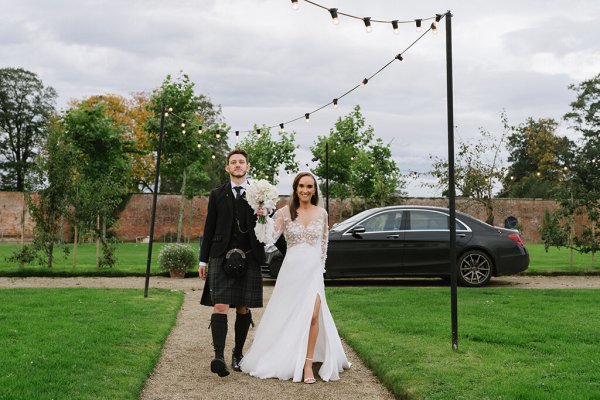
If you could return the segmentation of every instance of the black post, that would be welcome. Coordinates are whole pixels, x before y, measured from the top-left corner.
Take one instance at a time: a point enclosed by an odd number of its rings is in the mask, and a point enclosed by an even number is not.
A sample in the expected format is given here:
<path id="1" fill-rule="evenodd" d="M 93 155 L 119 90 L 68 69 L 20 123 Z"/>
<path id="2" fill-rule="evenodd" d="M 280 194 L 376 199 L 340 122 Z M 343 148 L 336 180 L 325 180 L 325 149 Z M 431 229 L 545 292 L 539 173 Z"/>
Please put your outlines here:
<path id="1" fill-rule="evenodd" d="M 457 281 L 456 258 L 456 229 L 455 222 L 456 218 L 455 207 L 455 180 L 454 169 L 455 165 L 454 154 L 454 133 L 453 110 L 453 91 L 452 68 L 452 47 L 451 24 L 452 13 L 448 11 L 445 18 L 446 24 L 446 50 L 447 72 L 447 109 L 448 131 L 448 162 L 449 184 L 449 218 L 450 250 L 449 254 L 450 262 L 451 286 L 451 314 L 452 348 L 458 351 L 458 329 L 457 306 Z"/>
<path id="2" fill-rule="evenodd" d="M 162 149 L 162 144 L 164 133 L 165 106 L 161 106 L 161 113 L 160 126 L 159 139 L 156 164 L 156 171 L 154 185 L 152 209 L 151 221 L 150 226 L 149 239 L 146 274 L 145 280 L 144 297 L 148 297 L 148 291 L 150 274 L 152 253 L 154 229 L 155 222 L 158 187 L 160 168 L 160 161 Z"/>
<path id="3" fill-rule="evenodd" d="M 328 156 L 329 152 L 328 147 L 328 141 L 326 141 L 325 148 L 325 157 L 326 177 L 326 183 L 325 187 L 326 197 L 326 210 L 329 215 L 329 165 Z"/>

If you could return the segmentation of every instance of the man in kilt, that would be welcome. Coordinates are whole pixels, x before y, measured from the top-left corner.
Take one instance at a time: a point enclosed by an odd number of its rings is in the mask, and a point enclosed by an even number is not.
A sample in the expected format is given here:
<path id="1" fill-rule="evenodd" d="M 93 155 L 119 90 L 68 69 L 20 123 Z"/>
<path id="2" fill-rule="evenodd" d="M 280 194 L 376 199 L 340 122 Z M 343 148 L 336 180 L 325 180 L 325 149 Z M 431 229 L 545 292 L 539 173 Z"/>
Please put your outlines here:
<path id="1" fill-rule="evenodd" d="M 241 371 L 239 364 L 243 356 L 242 351 L 252 320 L 249 308 L 263 307 L 262 277 L 260 267 L 265 258 L 264 247 L 257 239 L 254 230 L 257 217 L 245 199 L 245 190 L 249 184 L 246 177 L 250 167 L 247 154 L 244 150 L 234 149 L 228 155 L 225 170 L 230 174 L 230 181 L 212 191 L 209 198 L 208 209 L 200 253 L 199 276 L 206 280 L 201 301 L 201 305 L 212 306 L 211 327 L 215 357 L 211 363 L 211 371 L 222 378 L 230 373 L 224 358 L 224 352 L 228 326 L 227 320 L 230 307 L 236 307 L 235 334 L 235 346 L 232 352 L 232 366 L 235 371 Z M 228 267 L 231 263 L 226 259 L 229 254 L 242 258 L 246 265 L 245 272 L 233 271 Z"/>

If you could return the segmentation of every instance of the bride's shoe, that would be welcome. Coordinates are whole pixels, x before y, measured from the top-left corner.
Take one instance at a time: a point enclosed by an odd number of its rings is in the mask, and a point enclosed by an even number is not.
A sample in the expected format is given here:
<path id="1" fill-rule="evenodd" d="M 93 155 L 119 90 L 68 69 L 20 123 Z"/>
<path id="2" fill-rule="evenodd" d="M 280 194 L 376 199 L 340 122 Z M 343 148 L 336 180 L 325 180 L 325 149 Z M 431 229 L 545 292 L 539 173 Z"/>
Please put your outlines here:
<path id="1" fill-rule="evenodd" d="M 307 378 L 302 381 L 306 384 L 312 384 L 316 383 L 316 379 L 313 377 L 309 377 L 311 378 Z M 309 358 L 306 358 L 306 360 L 308 360 L 312 362 L 313 360 Z"/>

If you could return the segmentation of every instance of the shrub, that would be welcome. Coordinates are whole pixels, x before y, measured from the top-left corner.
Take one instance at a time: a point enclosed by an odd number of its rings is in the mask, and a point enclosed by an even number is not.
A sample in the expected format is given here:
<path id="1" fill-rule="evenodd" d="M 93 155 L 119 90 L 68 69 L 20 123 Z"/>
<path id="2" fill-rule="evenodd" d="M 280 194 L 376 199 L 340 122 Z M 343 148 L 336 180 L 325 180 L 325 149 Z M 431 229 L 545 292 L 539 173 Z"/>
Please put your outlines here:
<path id="1" fill-rule="evenodd" d="M 176 243 L 170 243 L 162 247 L 158 255 L 159 269 L 162 271 L 186 271 L 197 264 L 197 256 L 195 251 L 192 246 L 186 244 Z"/>

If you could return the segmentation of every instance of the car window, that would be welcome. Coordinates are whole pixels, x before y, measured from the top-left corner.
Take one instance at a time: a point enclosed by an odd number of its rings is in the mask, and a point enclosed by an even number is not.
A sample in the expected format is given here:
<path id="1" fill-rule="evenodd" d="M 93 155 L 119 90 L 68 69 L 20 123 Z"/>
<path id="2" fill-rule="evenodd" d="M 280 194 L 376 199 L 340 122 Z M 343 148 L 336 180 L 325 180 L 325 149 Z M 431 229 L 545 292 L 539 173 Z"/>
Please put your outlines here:
<path id="1" fill-rule="evenodd" d="M 391 211 L 378 214 L 362 222 L 360 225 L 365 227 L 365 232 L 397 231 L 399 231 L 401 223 L 402 211 Z"/>
<path id="2" fill-rule="evenodd" d="M 423 210 L 414 210 L 410 212 L 410 230 L 448 230 L 448 215 L 440 212 Z M 455 226 L 457 231 L 462 230 L 469 230 L 466 226 L 459 221 L 457 221 Z"/>
<path id="3" fill-rule="evenodd" d="M 354 225 L 359 221 L 364 218 L 364 215 L 369 213 L 372 210 L 365 210 L 345 220 L 335 224 L 332 228 L 333 231 L 343 231 L 349 228 Z"/>

